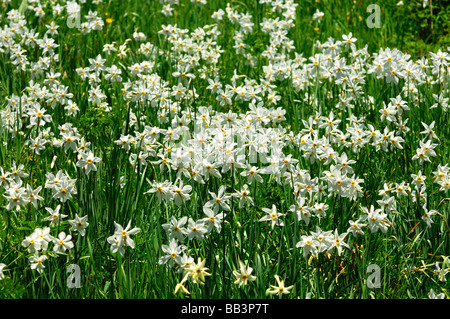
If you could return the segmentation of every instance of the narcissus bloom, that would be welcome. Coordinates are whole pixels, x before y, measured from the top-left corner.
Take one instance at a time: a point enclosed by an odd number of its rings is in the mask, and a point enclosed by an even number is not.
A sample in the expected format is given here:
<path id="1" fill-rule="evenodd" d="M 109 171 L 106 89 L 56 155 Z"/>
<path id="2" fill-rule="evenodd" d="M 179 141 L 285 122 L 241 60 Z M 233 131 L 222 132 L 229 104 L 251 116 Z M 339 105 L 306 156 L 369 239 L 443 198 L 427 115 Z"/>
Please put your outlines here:
<path id="1" fill-rule="evenodd" d="M 140 232 L 140 228 L 135 227 L 135 228 L 130 229 L 131 225 L 131 220 L 125 229 L 118 223 L 114 222 L 115 230 L 114 235 L 107 238 L 107 242 L 111 244 L 111 252 L 114 253 L 119 252 L 123 256 L 125 252 L 126 247 L 135 248 L 134 242 L 129 235 L 134 235 Z"/>
<path id="2" fill-rule="evenodd" d="M 39 252 L 36 251 L 34 255 L 29 258 L 30 264 L 31 269 L 35 269 L 38 273 L 42 273 L 44 268 L 45 268 L 44 264 L 43 264 L 46 259 L 47 261 L 47 256 L 43 255 L 39 255 Z"/>
<path id="3" fill-rule="evenodd" d="M 210 208 L 205 205 L 203 208 L 203 212 L 207 217 L 204 218 L 200 220 L 206 226 L 207 232 L 211 232 L 213 230 L 214 226 L 219 234 L 221 231 L 222 223 L 222 219 L 227 215 L 222 212 L 223 213 L 218 213 L 219 207 L 220 206 L 215 206 L 214 210 Z"/>
<path id="4" fill-rule="evenodd" d="M 199 221 L 195 221 L 191 218 L 189 218 L 188 223 L 188 229 L 187 227 L 188 232 L 187 235 L 189 239 L 193 239 L 202 240 L 207 232 L 207 230 L 205 226 L 203 221 L 197 220 Z"/>
<path id="5" fill-rule="evenodd" d="M 370 230 L 372 233 L 376 232 L 381 229 L 382 233 L 386 233 L 387 229 L 389 226 L 389 224 L 385 218 L 387 217 L 387 214 L 382 213 L 382 209 L 375 209 L 373 205 L 371 205 L 370 210 L 365 207 L 361 207 L 362 211 L 366 214 L 362 216 L 361 217 L 360 221 L 368 221 L 368 225 Z"/>
<path id="6" fill-rule="evenodd" d="M 39 235 L 35 232 L 34 231 L 31 235 L 26 237 L 22 242 L 22 246 L 26 248 L 28 248 L 27 249 L 29 253 L 33 253 L 42 249 L 42 243 L 43 239 L 39 237 Z"/>
<path id="7" fill-rule="evenodd" d="M 268 215 L 263 216 L 259 221 L 261 222 L 266 221 L 270 221 L 272 229 L 273 229 L 275 225 L 282 226 L 284 226 L 284 224 L 282 220 L 278 218 L 284 214 L 278 213 L 275 205 L 274 206 L 273 204 L 272 209 L 264 208 L 261 209 Z"/>
<path id="8" fill-rule="evenodd" d="M 199 258 L 197 263 L 192 263 L 190 267 L 186 268 L 186 271 L 188 271 L 194 283 L 198 283 L 202 284 L 205 282 L 205 278 L 206 276 L 210 276 L 212 275 L 208 272 L 209 268 L 205 267 L 206 261 L 206 259 L 202 260 L 203 259 Z"/>
<path id="9" fill-rule="evenodd" d="M 431 289 L 428 295 L 428 298 L 431 299 L 445 299 L 446 297 L 444 293 L 436 294 L 433 289 Z"/>
<path id="10" fill-rule="evenodd" d="M 172 267 L 176 264 L 180 264 L 181 258 L 183 252 L 187 247 L 184 245 L 179 245 L 176 239 L 174 238 L 170 241 L 169 245 L 162 245 L 162 249 L 163 251 L 166 255 L 162 256 L 159 260 L 158 263 L 162 265 L 162 264 L 166 264 L 168 262 L 170 267 Z"/>
<path id="11" fill-rule="evenodd" d="M 69 250 L 73 248 L 75 244 L 71 241 L 72 237 L 71 235 L 66 235 L 66 233 L 64 232 L 60 232 L 62 233 L 59 233 L 58 237 L 54 239 L 54 246 L 53 251 L 58 253 L 63 253 L 67 250 Z"/>
<path id="12" fill-rule="evenodd" d="M 87 221 L 88 216 L 80 217 L 76 214 L 74 220 L 70 220 L 68 221 L 71 226 L 70 231 L 77 231 L 79 232 L 81 236 L 84 236 L 85 235 L 85 231 L 87 227 L 89 224 Z"/>
<path id="13" fill-rule="evenodd" d="M 278 275 L 276 275 L 274 276 L 277 282 L 277 286 L 273 285 L 269 285 L 271 286 L 271 289 L 267 289 L 266 294 L 270 294 L 272 295 L 276 294 L 278 295 L 289 294 L 291 289 L 295 286 L 294 285 L 288 286 L 290 287 L 285 287 L 284 281 L 280 279 Z"/>
<path id="14" fill-rule="evenodd" d="M 245 285 L 250 281 L 252 281 L 256 280 L 256 276 L 251 275 L 253 268 L 246 266 L 245 265 L 240 259 L 239 262 L 239 271 L 234 269 L 233 274 L 236 278 L 236 279 L 233 284 L 236 284 L 240 286 Z"/>
<path id="15" fill-rule="evenodd" d="M 336 228 L 334 235 L 330 238 L 330 247 L 328 248 L 328 252 L 330 252 L 334 249 L 336 249 L 338 253 L 339 257 L 341 254 L 343 249 L 346 248 L 350 248 L 348 244 L 344 242 L 344 240 L 348 233 L 338 234 L 338 232 Z"/>
<path id="16" fill-rule="evenodd" d="M 308 258 L 309 253 L 316 254 L 317 252 L 318 241 L 316 240 L 311 236 L 302 235 L 301 240 L 296 245 L 297 248 L 303 248 L 303 254 L 304 258 Z"/>
<path id="17" fill-rule="evenodd" d="M 81 158 L 76 164 L 76 166 L 84 169 L 86 175 L 87 175 L 92 171 L 97 171 L 97 168 L 95 164 L 101 161 L 101 158 L 97 157 L 95 157 L 93 153 L 90 151 L 87 153 L 80 153 L 81 157 Z"/>
<path id="18" fill-rule="evenodd" d="M 68 216 L 60 213 L 61 205 L 58 205 L 54 210 L 48 207 L 45 207 L 45 208 L 50 215 L 42 220 L 46 221 L 50 221 L 50 226 L 59 225 L 62 219 Z"/>

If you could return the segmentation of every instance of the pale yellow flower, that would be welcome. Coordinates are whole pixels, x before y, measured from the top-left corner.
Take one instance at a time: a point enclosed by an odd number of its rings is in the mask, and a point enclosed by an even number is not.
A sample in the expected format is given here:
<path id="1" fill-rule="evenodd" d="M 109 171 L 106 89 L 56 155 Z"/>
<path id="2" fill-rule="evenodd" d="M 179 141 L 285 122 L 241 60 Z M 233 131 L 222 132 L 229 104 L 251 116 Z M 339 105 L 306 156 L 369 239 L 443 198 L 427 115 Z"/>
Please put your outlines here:
<path id="1" fill-rule="evenodd" d="M 239 260 L 240 267 L 240 271 L 235 270 L 234 269 L 233 274 L 236 278 L 236 279 L 233 284 L 236 284 L 240 286 L 245 285 L 247 285 L 248 281 L 252 281 L 256 280 L 256 276 L 251 275 L 253 268 L 249 267 L 246 267 L 244 263 L 243 262 Z"/>
<path id="2" fill-rule="evenodd" d="M 201 258 L 198 258 L 198 262 L 196 263 L 192 263 L 190 267 L 186 268 L 186 269 L 190 275 L 193 280 L 194 283 L 199 283 L 201 284 L 205 282 L 205 277 L 207 276 L 211 276 L 210 272 L 208 274 L 209 268 L 204 267 L 206 262 L 206 259 L 202 261 Z"/>
<path id="3" fill-rule="evenodd" d="M 294 287 L 293 285 L 288 287 L 285 287 L 284 282 L 282 279 L 281 281 L 278 275 L 275 275 L 275 278 L 277 282 L 278 286 L 271 285 L 271 288 L 273 289 L 267 289 L 266 294 L 278 294 L 279 296 L 283 294 L 289 294 L 291 289 Z"/>

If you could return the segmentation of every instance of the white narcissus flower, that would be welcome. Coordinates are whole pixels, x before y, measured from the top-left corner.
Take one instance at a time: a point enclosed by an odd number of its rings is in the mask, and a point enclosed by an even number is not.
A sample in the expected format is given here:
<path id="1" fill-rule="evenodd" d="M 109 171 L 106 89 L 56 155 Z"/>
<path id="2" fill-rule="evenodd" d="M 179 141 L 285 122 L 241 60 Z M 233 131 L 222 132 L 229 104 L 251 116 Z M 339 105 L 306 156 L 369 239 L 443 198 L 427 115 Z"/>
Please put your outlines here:
<path id="1" fill-rule="evenodd" d="M 185 215 L 179 220 L 178 220 L 173 216 L 171 216 L 171 218 L 170 223 L 166 223 L 162 225 L 163 229 L 169 232 L 169 240 L 171 240 L 174 238 L 181 242 L 184 238 L 184 236 L 188 234 L 188 230 L 186 228 L 182 227 L 187 223 L 188 219 Z"/>
<path id="2" fill-rule="evenodd" d="M 450 175 L 447 175 L 443 177 L 442 180 L 437 181 L 438 185 L 440 185 L 439 191 L 447 192 L 450 188 Z"/>
<path id="3" fill-rule="evenodd" d="M 50 226 L 52 226 L 60 224 L 60 223 L 63 218 L 67 217 L 68 216 L 64 214 L 60 214 L 60 211 L 61 205 L 58 205 L 54 210 L 48 207 L 45 207 L 45 208 L 50 215 L 42 220 L 46 221 L 50 221 Z"/>
<path id="4" fill-rule="evenodd" d="M 239 261 L 239 271 L 235 270 L 234 269 L 233 274 L 236 278 L 236 279 L 233 284 L 236 284 L 240 286 L 245 285 L 250 281 L 252 281 L 256 280 L 256 276 L 251 275 L 253 268 L 245 266 L 245 265 L 240 259 Z"/>
<path id="5" fill-rule="evenodd" d="M 431 289 L 428 296 L 430 300 L 431 299 L 444 299 L 446 298 L 444 293 L 436 294 L 433 289 Z"/>
<path id="6" fill-rule="evenodd" d="M 115 254 L 116 253 L 118 252 L 123 256 L 125 252 L 125 250 L 123 247 L 123 245 L 120 245 L 120 242 L 118 237 L 114 236 L 111 236 L 107 238 L 107 242 L 111 245 L 110 249 L 111 253 Z"/>
<path id="7" fill-rule="evenodd" d="M 434 271 L 438 276 L 439 281 L 444 282 L 446 282 L 447 281 L 445 277 L 446 276 L 449 271 L 450 273 L 450 268 L 446 268 L 442 269 L 441 268 L 438 261 L 437 263 L 436 261 L 435 265 L 435 269 Z M 445 266 L 445 261 L 443 264 L 444 268 Z"/>
<path id="8" fill-rule="evenodd" d="M 125 229 L 118 223 L 114 222 L 115 230 L 114 235 L 107 238 L 107 242 L 111 244 L 111 252 L 114 253 L 119 252 L 123 256 L 125 252 L 124 246 L 125 247 L 135 248 L 134 242 L 129 235 L 134 235 L 140 232 L 140 228 L 135 227 L 135 228 L 130 229 L 131 225 L 131 221 L 130 220 Z"/>
<path id="9" fill-rule="evenodd" d="M 44 268 L 45 268 L 44 264 L 43 264 L 46 259 L 47 261 L 47 256 L 43 255 L 39 255 L 39 252 L 36 251 L 34 255 L 29 258 L 30 264 L 31 269 L 35 269 L 38 273 L 42 273 Z"/>
<path id="10" fill-rule="evenodd" d="M 311 235 L 314 240 L 313 243 L 314 244 L 316 249 L 317 249 L 317 253 L 321 253 L 329 249 L 332 243 L 332 239 L 333 235 L 332 236 L 332 231 L 323 231 L 320 227 L 316 225 L 316 229 L 315 232 L 311 231 Z"/>
<path id="11" fill-rule="evenodd" d="M 308 257 L 309 253 L 312 253 L 314 256 L 317 252 L 318 241 L 316 240 L 311 236 L 302 235 L 301 240 L 296 245 L 297 248 L 303 248 L 303 255 L 305 259 Z"/>
<path id="12" fill-rule="evenodd" d="M 219 206 L 224 210 L 229 212 L 231 208 L 228 204 L 230 197 L 229 195 L 225 195 L 226 186 L 222 184 L 219 188 L 217 195 L 213 192 L 209 192 L 210 194 L 213 198 L 206 203 L 205 205 L 206 207 Z"/>
<path id="13" fill-rule="evenodd" d="M 12 178 L 10 177 L 11 173 L 12 172 L 5 172 L 1 166 L 0 169 L 0 185 L 1 187 L 3 183 L 4 184 L 7 186 L 12 182 Z"/>
<path id="14" fill-rule="evenodd" d="M 300 196 L 296 199 L 297 203 L 295 206 L 294 204 L 289 207 L 289 211 L 290 211 L 296 214 L 297 218 L 298 221 L 302 220 L 307 224 L 305 225 L 309 225 L 310 221 L 311 216 L 312 218 L 311 208 L 306 203 L 306 197 L 302 196 Z"/>
<path id="15" fill-rule="evenodd" d="M 316 9 L 316 11 L 313 15 L 313 20 L 318 20 L 320 22 L 324 16 L 324 13 L 322 12 L 318 9 Z"/>
<path id="16" fill-rule="evenodd" d="M 255 166 L 249 166 L 247 169 L 242 172 L 241 171 L 241 176 L 243 176 L 247 177 L 247 183 L 250 184 L 252 184 L 254 180 L 255 181 L 259 183 L 263 183 L 263 179 L 260 174 L 259 176 L 260 170 Z"/>
<path id="17" fill-rule="evenodd" d="M 39 200 L 43 200 L 43 196 L 42 198 L 40 195 L 38 195 L 42 188 L 42 186 L 40 186 L 33 190 L 30 185 L 27 185 L 26 193 L 28 194 L 28 200 L 36 209 L 37 207 L 37 201 Z"/>
<path id="18" fill-rule="evenodd" d="M 182 206 L 182 204 L 190 199 L 190 194 L 189 194 L 192 190 L 192 186 L 190 185 L 183 185 L 182 181 L 181 180 L 179 186 L 174 185 L 172 190 L 173 192 L 173 196 L 172 196 L 177 206 Z"/>
<path id="19" fill-rule="evenodd" d="M 245 205 L 243 204 L 248 203 L 253 206 L 254 204 L 253 199 L 249 196 L 250 192 L 248 188 L 249 186 L 246 184 L 244 184 L 242 190 L 238 191 L 235 191 L 237 192 L 231 195 L 238 198 L 239 198 L 239 206 L 240 210 Z"/>
<path id="20" fill-rule="evenodd" d="M 207 229 L 207 232 L 211 232 L 214 226 L 219 234 L 221 231 L 222 223 L 222 219 L 227 215 L 223 213 L 218 214 L 219 206 L 215 206 L 213 210 L 205 205 L 203 208 L 204 213 L 207 217 L 204 218 L 199 221 L 203 222 Z"/>
<path id="21" fill-rule="evenodd" d="M 381 209 L 375 209 L 373 205 L 371 205 L 369 211 L 369 209 L 365 207 L 361 207 L 362 211 L 366 214 L 362 216 L 361 217 L 360 221 L 368 221 L 368 225 L 371 232 L 372 233 L 376 232 L 381 229 L 382 233 L 386 233 L 387 229 L 390 225 L 385 218 L 387 217 L 387 214 L 381 213 L 384 211 Z"/>
<path id="22" fill-rule="evenodd" d="M 339 256 L 341 255 L 343 249 L 346 248 L 350 248 L 348 244 L 344 242 L 344 240 L 348 233 L 338 234 L 338 232 L 336 228 L 334 235 L 330 238 L 330 247 L 328 248 L 328 252 L 331 252 L 335 247 L 337 251 Z"/>
<path id="23" fill-rule="evenodd" d="M 279 295 L 288 294 L 290 293 L 290 291 L 294 286 L 292 285 L 288 287 L 285 287 L 284 282 L 282 279 L 281 281 L 278 275 L 276 275 L 274 276 L 277 282 L 277 286 L 271 285 L 270 285 L 272 289 L 267 289 L 266 294 L 275 294 Z"/>
<path id="24" fill-rule="evenodd" d="M 194 261 L 194 258 L 191 257 L 185 254 L 183 254 L 178 261 L 180 266 L 178 270 L 177 269 L 177 273 L 181 273 L 185 271 L 188 267 L 189 268 Z"/>
<path id="25" fill-rule="evenodd" d="M 68 221 L 71 226 L 70 231 L 78 231 L 82 237 L 83 236 L 85 235 L 85 230 L 89 224 L 87 221 L 88 216 L 80 217 L 76 214 L 75 218 L 74 220 L 70 220 Z"/>
<path id="26" fill-rule="evenodd" d="M 183 252 L 187 247 L 184 245 L 179 245 L 176 239 L 174 238 L 170 241 L 169 245 L 162 245 L 162 249 L 163 251 L 166 255 L 162 256 L 159 260 L 158 263 L 162 265 L 162 264 L 166 264 L 168 262 L 170 267 L 172 267 L 176 264 L 181 264 L 181 255 Z"/>
<path id="27" fill-rule="evenodd" d="M 29 253 L 33 253 L 42 249 L 42 243 L 43 239 L 38 236 L 40 235 L 35 232 L 34 231 L 31 235 L 26 237 L 22 242 L 22 246 L 26 248 L 27 248 Z"/>
<path id="28" fill-rule="evenodd" d="M 49 243 L 53 241 L 54 239 L 55 238 L 51 235 L 50 234 L 50 227 L 46 227 L 42 228 L 36 228 L 33 234 L 39 238 L 42 250 L 47 250 L 48 248 Z"/>
<path id="29" fill-rule="evenodd" d="M 344 34 L 342 37 L 343 39 L 343 43 L 342 43 L 345 47 L 347 51 L 349 46 L 354 50 L 356 47 L 354 43 L 358 40 L 354 37 L 353 36 L 352 32 L 351 32 L 347 35 Z"/>
<path id="30" fill-rule="evenodd" d="M 7 210 L 10 210 L 14 209 L 18 211 L 23 207 L 20 206 L 26 205 L 28 202 L 28 196 L 27 196 L 25 188 L 21 187 L 11 187 L 5 192 L 9 195 L 2 195 L 8 200 L 8 204 L 6 207 Z"/>
<path id="31" fill-rule="evenodd" d="M 67 180 L 63 180 L 59 183 L 54 185 L 54 193 L 53 198 L 57 199 L 64 203 L 65 202 L 70 199 L 71 199 L 73 194 L 77 194 L 77 190 L 75 186 L 75 181 L 77 180 L 68 179 Z"/>
<path id="32" fill-rule="evenodd" d="M 204 284 L 205 280 L 206 275 L 207 276 L 211 276 L 212 275 L 208 272 L 209 268 L 205 267 L 206 261 L 206 259 L 202 260 L 201 258 L 198 258 L 198 262 L 196 263 L 193 262 L 190 267 L 185 268 L 185 269 L 189 274 L 194 283 Z"/>
<path id="33" fill-rule="evenodd" d="M 268 215 L 263 216 L 259 221 L 261 222 L 266 221 L 270 221 L 272 229 L 273 229 L 275 225 L 282 226 L 284 226 L 284 224 L 282 220 L 278 218 L 284 214 L 278 213 L 275 205 L 274 206 L 273 204 L 272 209 L 264 208 L 261 209 Z"/>
<path id="34" fill-rule="evenodd" d="M 421 169 L 418 174 L 411 174 L 411 178 L 414 180 L 411 183 L 411 184 L 419 186 L 422 186 L 427 178 L 424 174 L 423 176 Z"/>
<path id="35" fill-rule="evenodd" d="M 428 210 L 426 206 L 427 206 L 426 202 L 423 206 L 424 213 L 422 216 L 422 220 L 424 220 L 429 228 L 430 227 L 433 222 L 432 218 L 431 217 L 439 213 L 435 210 Z"/>
<path id="36" fill-rule="evenodd" d="M 73 249 L 74 245 L 72 241 L 71 242 L 72 236 L 70 235 L 66 235 L 66 233 L 64 232 L 60 232 L 57 238 L 54 239 L 54 246 L 53 251 L 57 253 L 63 253 L 67 250 Z"/>
<path id="37" fill-rule="evenodd" d="M 359 234 L 364 234 L 364 230 L 362 228 L 366 227 L 367 225 L 360 222 L 360 220 L 355 220 L 357 221 L 350 220 L 349 222 L 350 226 L 347 230 L 347 233 L 353 233 L 354 236 L 356 236 Z"/>
<path id="38" fill-rule="evenodd" d="M 187 227 L 188 232 L 187 235 L 190 240 L 193 239 L 202 240 L 207 232 L 207 230 L 203 222 L 199 220 L 195 221 L 191 218 L 189 218 L 188 223 L 188 229 Z"/>
<path id="39" fill-rule="evenodd" d="M 434 138 L 438 140 L 439 140 L 438 136 L 436 134 L 433 129 L 434 129 L 435 123 L 435 121 L 434 121 L 429 125 L 425 124 L 427 123 L 421 122 L 424 128 L 424 131 L 421 131 L 420 134 L 424 134 L 425 136 L 425 138 L 430 138 L 430 139 Z"/>
<path id="40" fill-rule="evenodd" d="M 153 182 L 152 184 L 152 188 L 151 188 L 143 194 L 154 193 L 155 193 L 157 197 L 159 202 L 161 203 L 163 199 L 167 200 L 168 201 L 172 200 L 174 197 L 174 192 L 170 190 L 175 189 L 169 181 L 165 181 L 163 182 Z"/>
<path id="41" fill-rule="evenodd" d="M 16 165 L 16 164 L 13 160 L 13 164 L 11 168 L 11 176 L 15 181 L 16 183 L 23 178 L 27 178 L 29 175 L 29 174 L 24 172 L 23 170 L 25 166 L 22 164 Z"/>
<path id="42" fill-rule="evenodd" d="M 92 171 L 97 171 L 97 168 L 95 164 L 101 161 L 101 158 L 97 157 L 95 157 L 93 153 L 90 151 L 87 153 L 80 153 L 81 157 L 77 163 L 76 162 L 76 166 L 84 169 L 86 175 L 87 175 Z"/>

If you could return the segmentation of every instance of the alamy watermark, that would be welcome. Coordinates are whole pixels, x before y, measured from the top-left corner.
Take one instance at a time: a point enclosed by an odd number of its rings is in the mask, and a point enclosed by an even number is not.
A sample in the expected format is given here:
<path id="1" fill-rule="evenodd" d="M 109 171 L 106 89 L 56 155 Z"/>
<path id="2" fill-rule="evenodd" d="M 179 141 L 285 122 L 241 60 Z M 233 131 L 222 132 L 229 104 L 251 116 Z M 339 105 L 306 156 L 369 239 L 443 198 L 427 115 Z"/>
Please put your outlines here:
<path id="1" fill-rule="evenodd" d="M 381 284 L 381 271 L 379 266 L 375 264 L 370 264 L 367 269 L 367 273 L 372 273 L 368 276 L 367 281 L 367 287 L 371 289 L 374 288 L 379 288 L 381 287 L 380 282 Z"/>
<path id="2" fill-rule="evenodd" d="M 368 6 L 366 11 L 369 13 L 373 13 L 366 19 L 366 23 L 369 28 L 381 28 L 381 10 L 380 6 L 375 4 L 372 4 Z"/>
<path id="3" fill-rule="evenodd" d="M 68 28 L 75 28 L 80 29 L 81 27 L 81 14 L 79 13 L 75 14 L 73 14 L 68 16 L 66 23 Z"/>
<path id="4" fill-rule="evenodd" d="M 81 272 L 80 267 L 76 264 L 70 264 L 67 268 L 66 272 L 70 274 L 67 279 L 66 283 L 68 288 L 80 288 L 81 286 Z"/>

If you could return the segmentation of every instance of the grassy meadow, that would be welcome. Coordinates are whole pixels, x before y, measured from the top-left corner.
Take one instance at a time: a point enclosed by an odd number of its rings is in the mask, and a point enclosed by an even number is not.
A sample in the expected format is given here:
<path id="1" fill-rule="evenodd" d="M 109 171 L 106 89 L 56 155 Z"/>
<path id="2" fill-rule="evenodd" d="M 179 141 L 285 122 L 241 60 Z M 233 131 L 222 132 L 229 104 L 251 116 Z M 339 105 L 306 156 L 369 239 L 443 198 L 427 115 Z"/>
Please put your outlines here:
<path id="1" fill-rule="evenodd" d="M 0 299 L 281 299 L 449 299 L 450 287 L 446 279 L 450 267 L 449 66 L 450 60 L 445 1 L 429 1 L 263 0 L 109 0 L 0 0 Z"/>

